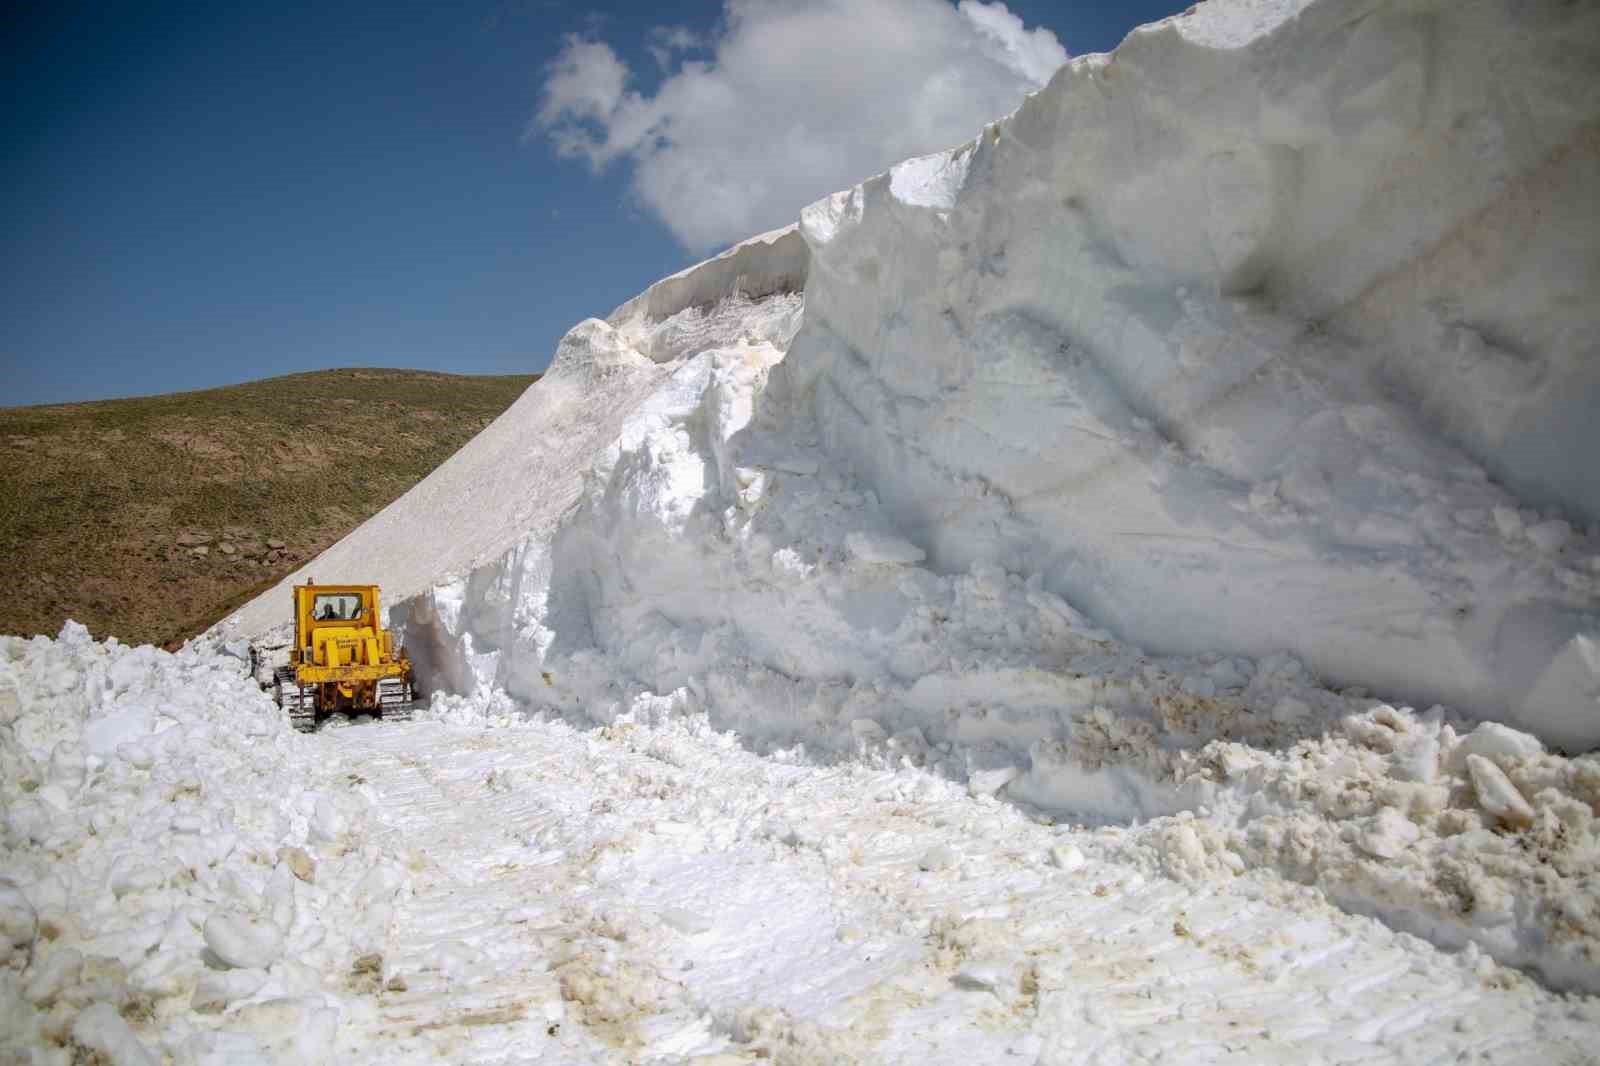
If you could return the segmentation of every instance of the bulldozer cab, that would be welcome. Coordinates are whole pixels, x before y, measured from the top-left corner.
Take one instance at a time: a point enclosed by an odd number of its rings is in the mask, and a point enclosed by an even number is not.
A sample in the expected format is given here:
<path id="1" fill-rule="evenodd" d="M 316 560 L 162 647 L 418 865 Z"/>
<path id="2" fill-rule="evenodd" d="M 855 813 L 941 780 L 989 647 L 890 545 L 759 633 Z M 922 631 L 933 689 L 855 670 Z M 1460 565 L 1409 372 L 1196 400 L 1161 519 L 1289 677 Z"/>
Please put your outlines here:
<path id="1" fill-rule="evenodd" d="M 330 593 L 318 592 L 312 596 L 311 615 L 312 621 L 351 621 L 358 620 L 365 614 L 362 597 L 357 593 Z"/>
<path id="2" fill-rule="evenodd" d="M 327 586 L 305 585 L 294 588 L 296 662 L 326 666 L 355 662 L 377 662 L 381 649 L 358 646 L 370 641 L 381 640 L 376 586 Z"/>
<path id="3" fill-rule="evenodd" d="M 330 586 L 304 585 L 295 587 L 296 647 L 303 649 L 312 643 L 311 637 L 314 632 L 330 622 L 346 627 L 355 626 L 376 627 L 378 606 L 378 586 Z"/>

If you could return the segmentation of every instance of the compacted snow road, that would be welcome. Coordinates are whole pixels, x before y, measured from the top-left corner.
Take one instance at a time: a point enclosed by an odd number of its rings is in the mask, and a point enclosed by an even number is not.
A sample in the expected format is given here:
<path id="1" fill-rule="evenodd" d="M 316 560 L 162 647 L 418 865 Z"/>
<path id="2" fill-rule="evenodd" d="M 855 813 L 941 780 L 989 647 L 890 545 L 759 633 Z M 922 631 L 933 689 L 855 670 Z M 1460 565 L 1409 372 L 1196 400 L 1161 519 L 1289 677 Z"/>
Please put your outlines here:
<path id="1" fill-rule="evenodd" d="M 688 719 L 668 718 L 585 731 L 557 722 L 486 729 L 439 722 L 323 730 L 327 770 L 371 801 L 367 837 L 407 860 L 409 884 L 397 894 L 381 965 L 351 978 L 358 1006 L 339 1031 L 339 1060 L 375 1062 L 1068 1062 L 1593 1062 L 1594 1000 L 1559 996 L 1471 951 L 1452 955 L 1326 904 L 1318 894 L 1265 871 L 1190 885 L 1141 869 L 1119 830 L 1046 825 L 1014 807 L 919 770 L 854 763 L 827 768 L 754 755 Z"/>
<path id="2" fill-rule="evenodd" d="M 995 796 L 1013 769 L 953 774 L 912 767 L 906 756 L 875 742 L 824 758 L 798 748 L 755 752 L 674 697 L 641 695 L 604 727 L 516 711 L 504 698 L 439 697 L 416 723 L 329 724 L 315 735 L 296 734 L 229 656 L 98 643 L 72 625 L 57 640 L 0 638 L 0 1059 L 43 1066 L 273 1066 L 306 1063 L 844 1063 L 1403 1062 L 1592 1063 L 1600 998 L 1558 991 L 1469 947 L 1453 953 L 1330 905 L 1324 891 L 1206 847 L 1226 813 L 1200 810 L 1130 826 L 1064 826 Z"/>

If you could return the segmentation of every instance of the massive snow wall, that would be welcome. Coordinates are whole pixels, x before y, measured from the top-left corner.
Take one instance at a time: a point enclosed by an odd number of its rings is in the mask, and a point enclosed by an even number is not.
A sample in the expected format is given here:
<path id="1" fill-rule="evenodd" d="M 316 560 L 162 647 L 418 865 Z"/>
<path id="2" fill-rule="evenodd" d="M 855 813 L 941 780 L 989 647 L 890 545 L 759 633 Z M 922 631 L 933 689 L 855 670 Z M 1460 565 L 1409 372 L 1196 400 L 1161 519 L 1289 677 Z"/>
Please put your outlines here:
<path id="1" fill-rule="evenodd" d="M 814 410 L 828 450 L 878 493 L 894 523 L 945 572 L 987 561 L 1034 575 L 1120 636 L 1161 652 L 1291 650 L 1328 678 L 1525 721 L 1560 743 L 1600 741 L 1594 571 L 1570 539 L 1571 527 L 1600 519 L 1600 66 L 1600 9 L 1562 4 L 1368 2 L 1213 5 L 1135 32 L 1114 54 L 1077 59 L 1017 113 L 955 151 L 911 162 L 807 209 L 801 227 L 814 255 L 804 327 L 777 377 L 789 400 Z"/>

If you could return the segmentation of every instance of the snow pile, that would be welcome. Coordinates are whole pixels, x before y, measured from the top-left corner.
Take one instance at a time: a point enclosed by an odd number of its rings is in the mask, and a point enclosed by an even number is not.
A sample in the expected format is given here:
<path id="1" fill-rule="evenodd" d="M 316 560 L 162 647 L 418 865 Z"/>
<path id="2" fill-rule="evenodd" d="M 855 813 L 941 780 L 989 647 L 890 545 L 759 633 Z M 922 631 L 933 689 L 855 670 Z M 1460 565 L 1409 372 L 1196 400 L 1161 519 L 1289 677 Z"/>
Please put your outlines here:
<path id="1" fill-rule="evenodd" d="M 1155 819 L 1117 847 L 1168 876 L 1223 882 L 1257 868 L 1318 886 L 1334 900 L 1451 947 L 1469 943 L 1562 987 L 1599 990 L 1594 757 L 1565 757 L 1600 743 L 1600 486 L 1594 476 L 1600 228 L 1592 193 L 1600 179 L 1600 12 L 1591 5 L 1215 3 L 1136 33 L 1113 55 L 1077 59 L 1017 113 L 954 151 L 908 163 L 808 208 L 798 227 L 749 242 L 568 333 L 549 374 L 467 450 L 308 569 L 319 578 L 384 581 L 394 620 L 447 718 L 541 712 L 607 724 L 645 704 L 698 715 L 759 751 L 903 761 L 1056 816 L 1100 824 Z M 282 620 L 277 591 L 244 610 L 230 631 L 251 634 Z"/>
<path id="2" fill-rule="evenodd" d="M 1143 827 L 1118 853 L 1180 880 L 1208 880 L 1261 866 L 1323 889 L 1338 903 L 1450 948 L 1474 943 L 1501 961 L 1530 968 L 1555 986 L 1600 992 L 1600 755 L 1568 759 L 1546 753 L 1537 739 L 1489 722 L 1461 736 L 1436 710 L 1423 716 L 1382 704 L 1347 717 L 1332 732 L 1275 750 L 1237 741 L 1215 741 L 1199 749 L 1156 756 L 1164 766 L 1153 776 L 1191 783 L 1204 798 L 1203 819 L 1186 812 Z"/>
<path id="3" fill-rule="evenodd" d="M 69 622 L 59 640 L 0 638 L 0 796 L 4 812 L 0 891 L 0 1051 L 28 1062 L 99 1061 L 120 1064 L 326 1061 L 351 991 L 324 976 L 349 972 L 352 960 L 383 943 L 393 898 L 406 880 L 399 859 L 363 841 L 370 803 L 356 782 L 323 780 L 315 750 L 245 676 L 239 660 L 196 649 L 174 655 L 152 648 L 93 642 L 82 627 Z"/>
<path id="4" fill-rule="evenodd" d="M 1482 716 L 1509 717 L 1553 743 L 1578 749 L 1600 744 L 1600 538 L 1600 478 L 1594 474 L 1600 224 L 1592 194 L 1600 175 L 1599 11 L 1589 4 L 1541 8 L 1537 17 L 1497 2 L 1390 4 L 1325 2 L 1211 5 L 1136 32 L 1112 55 L 1078 59 L 1012 116 L 951 153 L 914 161 L 808 208 L 801 229 L 812 250 L 805 322 L 781 371 L 779 403 L 814 414 L 825 452 L 878 494 L 889 520 L 945 573 L 983 562 L 1033 575 L 1111 631 L 1152 651 L 1270 654 L 1287 649 L 1323 676 Z"/>

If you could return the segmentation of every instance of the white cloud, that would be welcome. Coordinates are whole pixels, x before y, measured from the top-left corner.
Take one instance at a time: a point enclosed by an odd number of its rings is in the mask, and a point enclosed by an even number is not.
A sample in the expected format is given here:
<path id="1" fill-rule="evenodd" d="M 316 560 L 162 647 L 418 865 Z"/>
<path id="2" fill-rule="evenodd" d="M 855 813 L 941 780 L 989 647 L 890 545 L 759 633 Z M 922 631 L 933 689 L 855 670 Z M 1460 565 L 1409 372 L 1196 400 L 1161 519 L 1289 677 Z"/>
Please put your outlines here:
<path id="1" fill-rule="evenodd" d="M 1004 51 L 1010 66 L 1036 85 L 1043 85 L 1066 60 L 1066 54 L 1052 31 L 1042 27 L 1027 32 L 1020 17 L 1011 13 L 1003 3 L 984 3 L 977 0 L 961 0 L 959 12 Z"/>
<path id="2" fill-rule="evenodd" d="M 727 0 L 721 36 L 709 43 L 661 29 L 648 42 L 676 67 L 652 96 L 626 89 L 631 72 L 613 49 L 602 41 L 570 37 L 549 70 L 534 128 L 545 132 L 561 155 L 584 157 L 596 171 L 619 161 L 631 167 L 633 192 L 688 248 L 701 253 L 794 220 L 804 204 L 883 170 L 901 159 L 951 146 L 974 136 L 983 124 L 1010 111 L 1066 61 L 1066 53 L 1049 29 L 1029 30 L 1001 3 L 935 0 Z M 707 47 L 710 59 L 674 59 L 679 50 Z"/>
<path id="3" fill-rule="evenodd" d="M 544 88 L 543 101 L 534 122 L 550 131 L 558 153 L 564 155 L 587 154 L 587 137 L 577 124 L 584 122 L 607 123 L 622 102 L 629 69 L 607 45 L 570 35 L 557 59 L 550 66 Z"/>
<path id="4" fill-rule="evenodd" d="M 656 26 L 650 32 L 647 49 L 663 71 L 669 70 L 675 53 L 691 51 L 699 47 L 702 42 L 688 27 L 681 26 Z"/>

